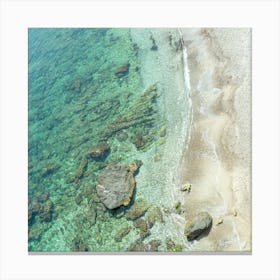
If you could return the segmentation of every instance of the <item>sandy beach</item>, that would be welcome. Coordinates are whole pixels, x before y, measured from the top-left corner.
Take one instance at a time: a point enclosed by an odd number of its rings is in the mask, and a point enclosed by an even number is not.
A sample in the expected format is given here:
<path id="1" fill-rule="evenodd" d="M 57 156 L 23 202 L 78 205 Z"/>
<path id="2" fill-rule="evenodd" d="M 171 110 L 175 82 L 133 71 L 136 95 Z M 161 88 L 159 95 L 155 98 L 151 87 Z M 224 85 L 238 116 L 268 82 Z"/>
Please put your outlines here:
<path id="1" fill-rule="evenodd" d="M 180 167 L 181 179 L 181 184 L 188 182 L 192 184 L 192 191 L 184 196 L 185 219 L 202 211 L 208 211 L 213 216 L 213 226 L 208 236 L 192 244 L 191 250 L 196 251 L 204 250 L 215 251 L 251 251 L 251 72 L 251 42 L 250 29 L 220 29 L 183 29 L 182 31 L 188 54 L 188 64 L 190 73 L 191 95 L 193 106 L 193 117 L 189 144 L 184 153 Z"/>
<path id="2" fill-rule="evenodd" d="M 191 28 L 178 30 L 170 29 L 133 31 L 132 36 L 139 46 L 144 49 L 148 37 L 153 36 L 160 47 L 156 52 L 145 53 L 142 58 L 142 75 L 144 84 L 148 84 L 158 79 L 162 81 L 160 85 L 165 97 L 163 106 L 165 110 L 167 131 L 168 135 L 163 149 L 152 150 L 144 165 L 138 178 L 138 185 L 139 193 L 149 193 L 158 204 L 171 210 L 165 217 L 166 224 L 162 227 L 155 227 L 151 235 L 164 238 L 166 234 L 184 245 L 187 251 L 238 252 L 251 252 L 251 66 L 251 44 L 250 29 L 211 29 Z M 187 242 L 184 232 L 184 226 L 187 219 L 203 211 L 207 211 L 213 218 L 213 225 L 209 235 L 194 242 Z M 187 53 L 187 63 L 189 75 L 189 81 L 184 80 L 184 58 L 182 54 L 185 46 Z M 192 189 L 190 193 L 180 192 L 180 187 L 186 183 L 191 183 Z M 174 213 L 174 204 L 179 200 L 182 204 L 182 214 Z M 160 153 L 160 165 L 153 161 L 154 153 Z M 159 178 L 166 183 L 158 188 Z M 180 47 L 180 34 L 184 42 L 184 47 Z M 151 188 L 149 192 L 145 190 L 145 186 Z M 153 69 L 162 69 L 159 73 Z M 190 82 L 190 93 L 188 88 Z M 192 108 L 188 107 L 191 103 Z"/>

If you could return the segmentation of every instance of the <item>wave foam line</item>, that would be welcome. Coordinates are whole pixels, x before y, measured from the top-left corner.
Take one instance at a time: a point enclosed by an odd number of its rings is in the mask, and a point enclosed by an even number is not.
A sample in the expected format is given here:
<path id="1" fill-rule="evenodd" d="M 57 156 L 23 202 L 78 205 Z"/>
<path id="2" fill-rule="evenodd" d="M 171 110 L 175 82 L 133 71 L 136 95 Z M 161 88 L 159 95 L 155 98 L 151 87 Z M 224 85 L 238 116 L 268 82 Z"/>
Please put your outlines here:
<path id="1" fill-rule="evenodd" d="M 190 75 L 190 70 L 188 64 L 188 54 L 186 45 L 185 45 L 182 32 L 180 28 L 178 28 L 178 32 L 180 37 L 181 47 L 182 45 L 183 63 L 183 67 L 184 81 L 186 93 L 188 101 L 189 107 L 187 118 L 189 122 L 188 129 L 188 137 L 184 138 L 186 139 L 187 138 L 186 148 L 187 148 L 190 141 L 191 135 L 191 129 L 193 121 L 193 114 L 192 103 L 191 94 Z"/>

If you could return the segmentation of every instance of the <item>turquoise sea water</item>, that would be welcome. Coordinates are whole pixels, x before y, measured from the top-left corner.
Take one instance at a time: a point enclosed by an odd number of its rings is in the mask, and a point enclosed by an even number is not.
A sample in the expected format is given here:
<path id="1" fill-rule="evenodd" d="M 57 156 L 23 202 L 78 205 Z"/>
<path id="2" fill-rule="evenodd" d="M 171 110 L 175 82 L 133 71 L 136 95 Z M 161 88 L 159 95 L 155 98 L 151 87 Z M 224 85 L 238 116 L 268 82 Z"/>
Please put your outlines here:
<path id="1" fill-rule="evenodd" d="M 167 176 L 168 163 L 165 158 L 175 146 L 179 155 L 180 147 L 171 139 L 185 116 L 169 109 L 176 105 L 168 101 L 176 92 L 165 93 L 163 83 L 167 82 L 165 75 L 160 75 L 161 67 L 151 70 L 151 75 L 143 73 L 147 66 L 143 64 L 143 57 L 151 55 L 151 60 L 158 61 L 163 48 L 148 29 L 144 32 L 149 35 L 140 47 L 132 37 L 141 37 L 141 30 L 121 29 L 103 29 L 49 28 L 45 29 L 31 28 L 28 34 L 28 216 L 28 249 L 32 252 L 86 252 L 155 251 L 177 251 L 184 250 L 184 241 L 180 242 L 180 236 L 176 241 L 177 230 L 169 222 L 169 217 L 176 214 L 176 209 L 172 209 L 174 199 Z M 144 162 L 135 178 L 136 184 L 130 205 L 109 211 L 101 202 L 96 192 L 97 178 L 110 163 L 128 164 L 136 160 Z M 181 56 L 177 30 L 159 33 L 159 37 L 168 34 L 164 39 L 176 56 Z M 100 142 L 107 142 L 111 150 L 97 160 L 89 156 L 90 149 Z M 134 205 L 138 201 L 145 210 L 140 218 L 132 220 L 127 213 Z M 162 65 L 169 63 L 161 60 Z M 183 99 L 178 101 L 183 106 Z M 171 122 L 176 122 L 176 128 Z M 179 121 L 173 120 L 177 116 Z"/>

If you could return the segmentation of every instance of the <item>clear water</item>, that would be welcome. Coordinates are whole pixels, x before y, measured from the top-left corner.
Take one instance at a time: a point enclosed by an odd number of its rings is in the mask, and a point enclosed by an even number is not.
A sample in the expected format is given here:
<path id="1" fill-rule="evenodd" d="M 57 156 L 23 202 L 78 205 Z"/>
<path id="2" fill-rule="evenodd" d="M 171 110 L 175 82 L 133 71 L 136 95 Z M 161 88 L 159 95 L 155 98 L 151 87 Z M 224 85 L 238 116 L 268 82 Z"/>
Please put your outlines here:
<path id="1" fill-rule="evenodd" d="M 155 248 L 144 250 L 172 251 L 176 250 L 170 245 L 170 239 L 183 250 L 187 250 L 187 244 L 182 232 L 182 221 L 173 206 L 178 194 L 178 180 L 176 172 L 187 137 L 190 107 L 184 85 L 183 57 L 182 52 L 177 43 L 181 40 L 177 29 L 72 29 L 37 29 L 31 28 L 28 35 L 28 165 L 29 231 L 28 249 L 32 252 L 70 252 L 74 251 L 107 252 L 115 252 L 126 251 L 137 242 L 141 250 L 156 240 L 159 245 Z M 137 159 L 144 162 L 135 178 L 137 184 L 130 206 L 108 211 L 99 200 L 95 190 L 98 176 L 109 163 L 127 164 Z M 141 199 L 150 206 L 143 219 L 148 222 L 148 215 L 157 207 L 163 217 L 156 221 L 145 236 L 133 221 L 126 218 L 126 214 L 135 201 Z M 110 153 L 99 161 L 87 157 L 89 149 L 101 141 L 106 141 L 110 147 Z M 153 85 L 157 88 L 152 99 L 142 97 L 144 92 Z M 118 120 L 128 116 L 133 121 L 117 126 Z M 117 237 L 124 228 L 129 232 L 119 239 Z"/>

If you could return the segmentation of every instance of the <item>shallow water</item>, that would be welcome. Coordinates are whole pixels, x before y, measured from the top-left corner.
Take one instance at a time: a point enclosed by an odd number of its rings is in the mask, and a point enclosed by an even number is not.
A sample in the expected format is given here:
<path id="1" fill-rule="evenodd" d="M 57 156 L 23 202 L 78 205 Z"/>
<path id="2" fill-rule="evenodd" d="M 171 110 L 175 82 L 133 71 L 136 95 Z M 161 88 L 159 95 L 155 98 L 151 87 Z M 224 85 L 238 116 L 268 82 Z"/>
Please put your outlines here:
<path id="1" fill-rule="evenodd" d="M 188 132 L 190 106 L 185 85 L 183 56 L 179 43 L 180 37 L 177 29 L 35 29 L 29 30 L 28 57 L 28 170 L 29 234 L 28 247 L 29 251 L 60 252 L 82 251 L 99 252 L 114 252 L 136 250 L 135 241 L 139 250 L 156 251 L 175 251 L 170 239 L 183 250 L 187 250 L 187 244 L 182 233 L 182 220 L 173 206 L 178 194 L 178 179 L 176 174 Z M 130 205 L 109 211 L 100 201 L 95 189 L 99 175 L 109 163 L 128 164 L 136 160 L 142 160 L 143 164 L 135 177 L 136 186 Z M 141 198 L 149 207 L 141 219 L 147 222 L 150 214 L 156 208 L 160 217 L 149 229 L 140 229 L 136 223 L 126 218 L 126 214 L 133 204 Z M 110 145 L 110 152 L 97 160 L 88 156 L 88 152 L 94 145 L 104 140 Z M 122 238 L 117 238 L 121 231 L 127 231 Z M 148 244 L 156 244 L 155 248 L 147 249 Z M 149 91 L 152 86 L 156 90 Z"/>

